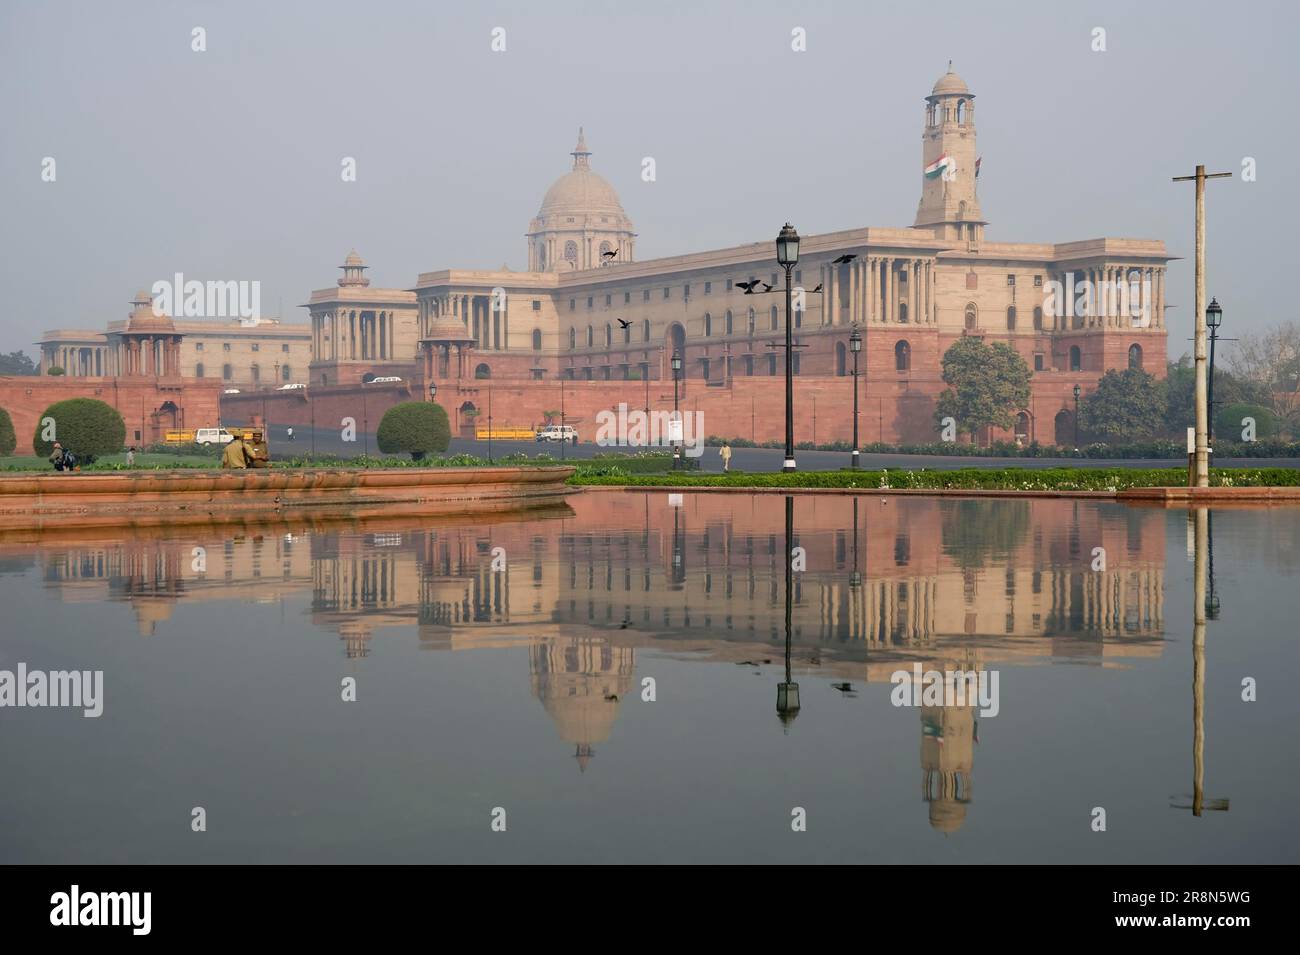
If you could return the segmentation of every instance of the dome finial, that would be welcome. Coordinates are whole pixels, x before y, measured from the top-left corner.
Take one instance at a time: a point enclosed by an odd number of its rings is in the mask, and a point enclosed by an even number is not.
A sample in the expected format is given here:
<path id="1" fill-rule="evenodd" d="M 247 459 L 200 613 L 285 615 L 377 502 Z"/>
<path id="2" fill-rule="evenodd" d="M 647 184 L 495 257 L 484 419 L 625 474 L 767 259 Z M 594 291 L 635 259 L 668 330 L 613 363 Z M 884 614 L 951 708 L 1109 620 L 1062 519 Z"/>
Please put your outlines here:
<path id="1" fill-rule="evenodd" d="M 583 127 L 580 126 L 577 144 L 571 154 L 574 158 L 574 169 L 584 168 L 588 168 L 588 158 L 591 154 L 586 145 Z"/>
<path id="2" fill-rule="evenodd" d="M 952 74 L 953 70 L 953 61 L 949 58 L 947 72 Z"/>

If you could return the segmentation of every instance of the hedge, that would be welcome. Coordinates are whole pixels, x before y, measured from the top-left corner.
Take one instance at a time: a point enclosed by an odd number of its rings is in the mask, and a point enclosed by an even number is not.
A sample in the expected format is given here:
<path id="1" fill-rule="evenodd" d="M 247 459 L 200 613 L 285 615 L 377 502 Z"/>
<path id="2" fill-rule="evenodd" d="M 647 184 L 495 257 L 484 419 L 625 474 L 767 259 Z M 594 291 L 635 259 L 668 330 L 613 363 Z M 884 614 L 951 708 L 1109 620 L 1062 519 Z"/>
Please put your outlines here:
<path id="1" fill-rule="evenodd" d="M 413 460 L 419 461 L 428 454 L 444 452 L 447 448 L 450 440 L 450 427 L 447 413 L 442 406 L 432 402 L 412 401 L 397 404 L 387 410 L 381 421 L 376 434 L 379 450 L 386 454 L 409 453 Z"/>
<path id="2" fill-rule="evenodd" d="M 11 417 L 5 409 L 0 408 L 0 457 L 8 456 L 12 454 L 16 446 L 16 435 Z"/>
<path id="3" fill-rule="evenodd" d="M 121 452 L 125 445 L 126 428 L 122 417 L 113 407 L 102 401 L 91 398 L 74 398 L 51 404 L 38 419 L 33 438 L 34 453 L 39 457 L 49 457 L 54 440 L 59 441 L 65 450 L 72 452 L 83 465 L 92 463 L 96 457 Z M 53 420 L 52 438 L 48 440 L 43 436 L 48 433 L 45 423 L 47 418 Z"/>

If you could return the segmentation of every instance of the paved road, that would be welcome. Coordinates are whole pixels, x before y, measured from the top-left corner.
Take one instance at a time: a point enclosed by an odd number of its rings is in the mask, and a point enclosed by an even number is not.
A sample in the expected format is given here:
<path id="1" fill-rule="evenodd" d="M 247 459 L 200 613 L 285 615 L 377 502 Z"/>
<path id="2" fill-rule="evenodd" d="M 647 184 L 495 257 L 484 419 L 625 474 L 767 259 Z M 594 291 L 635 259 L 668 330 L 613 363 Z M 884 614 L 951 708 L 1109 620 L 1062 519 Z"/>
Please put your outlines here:
<path id="1" fill-rule="evenodd" d="M 881 454 L 862 453 L 859 464 L 865 469 L 910 469 L 951 470 L 966 467 L 1019 467 L 1037 469 L 1064 466 L 1142 468 L 1183 467 L 1186 461 L 1167 459 L 1134 459 L 1016 458 Z M 372 454 L 378 454 L 374 434 L 357 434 L 355 442 L 342 442 L 338 429 L 316 429 L 315 453 L 356 456 L 367 450 Z M 755 472 L 775 472 L 781 469 L 784 455 L 782 450 L 765 448 L 733 448 L 732 469 Z M 295 427 L 293 441 L 288 440 L 287 428 L 271 423 L 272 454 L 278 457 L 310 453 L 313 449 L 312 433 L 307 427 Z M 800 470 L 834 470 L 850 465 L 850 455 L 846 452 L 816 451 L 797 451 L 796 458 Z M 492 441 L 493 458 L 520 452 L 533 456 L 543 450 L 558 459 L 561 454 L 561 445 L 531 441 Z M 1300 468 L 1300 458 L 1219 458 L 1213 463 L 1221 467 L 1279 467 Z M 488 457 L 488 442 L 453 437 L 449 452 Z M 588 459 L 599 453 L 621 450 L 584 443 L 563 447 L 563 454 L 570 459 Z M 721 472 L 721 462 L 717 448 L 705 448 L 700 461 L 703 472 Z"/>

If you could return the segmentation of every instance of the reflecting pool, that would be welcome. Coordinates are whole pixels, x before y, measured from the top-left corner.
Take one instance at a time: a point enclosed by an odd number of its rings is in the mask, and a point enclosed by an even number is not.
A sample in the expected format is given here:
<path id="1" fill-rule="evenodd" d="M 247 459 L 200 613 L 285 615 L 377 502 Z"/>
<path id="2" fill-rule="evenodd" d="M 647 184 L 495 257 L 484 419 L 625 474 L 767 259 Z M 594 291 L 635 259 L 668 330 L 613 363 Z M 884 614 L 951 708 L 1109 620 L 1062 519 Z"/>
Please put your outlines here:
<path id="1" fill-rule="evenodd" d="M 588 491 L 541 510 L 429 521 L 285 522 L 246 527 L 0 532 L 0 671 L 103 671 L 102 716 L 48 706 L 0 707 L 0 862 L 564 861 L 1051 862 L 1294 862 L 1299 854 L 1289 804 L 1296 787 L 1300 509 L 1165 511 L 1092 500 Z M 974 674 L 996 699 L 927 699 L 915 677 L 933 672 Z"/>

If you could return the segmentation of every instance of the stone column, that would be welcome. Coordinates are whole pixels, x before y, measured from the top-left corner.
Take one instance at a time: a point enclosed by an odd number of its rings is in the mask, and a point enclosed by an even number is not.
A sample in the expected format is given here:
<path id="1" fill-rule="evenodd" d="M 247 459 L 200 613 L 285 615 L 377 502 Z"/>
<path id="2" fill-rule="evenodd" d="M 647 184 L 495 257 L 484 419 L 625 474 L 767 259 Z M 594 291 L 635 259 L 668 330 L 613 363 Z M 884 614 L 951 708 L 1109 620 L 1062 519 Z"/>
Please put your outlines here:
<path id="1" fill-rule="evenodd" d="M 870 323 L 878 320 L 879 310 L 874 298 L 878 284 L 878 279 L 876 274 L 878 270 L 878 259 L 874 257 L 868 257 L 867 261 L 865 291 L 865 301 L 866 305 L 865 316 L 866 322 Z"/>
<path id="2" fill-rule="evenodd" d="M 885 321 L 891 325 L 897 322 L 897 297 L 898 293 L 896 268 L 897 260 L 893 256 L 886 258 L 887 295 Z"/>

